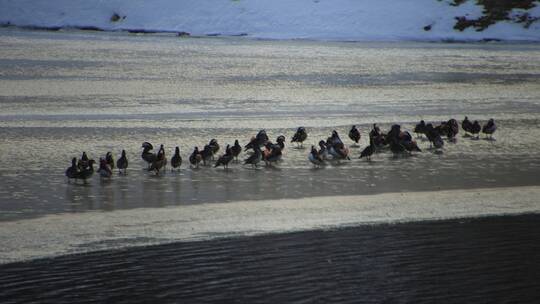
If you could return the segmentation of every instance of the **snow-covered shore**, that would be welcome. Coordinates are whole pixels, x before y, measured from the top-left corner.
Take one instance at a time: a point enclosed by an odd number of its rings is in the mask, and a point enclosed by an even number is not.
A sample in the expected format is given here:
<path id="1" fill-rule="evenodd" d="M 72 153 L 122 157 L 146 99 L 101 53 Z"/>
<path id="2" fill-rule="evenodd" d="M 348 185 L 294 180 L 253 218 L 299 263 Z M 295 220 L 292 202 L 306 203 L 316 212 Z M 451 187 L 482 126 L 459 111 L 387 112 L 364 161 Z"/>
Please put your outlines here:
<path id="1" fill-rule="evenodd" d="M 540 22 L 535 22 L 527 30 L 520 24 L 503 21 L 493 25 L 480 33 L 470 27 L 462 32 L 453 29 L 457 15 L 475 19 L 482 14 L 482 8 L 471 1 L 459 6 L 450 6 L 448 0 L 417 0 L 413 1 L 393 0 L 374 1 L 370 0 L 274 0 L 270 1 L 256 0 L 200 0 L 196 1 L 166 0 L 145 1 L 141 0 L 50 0 L 46 1 L 24 0 L 0 0 L 0 24 L 30 27 L 51 28 L 83 28 L 87 27 L 110 31 L 122 30 L 184 32 L 197 36 L 214 35 L 241 35 L 255 38 L 278 39 L 310 39 L 356 41 L 447 40 L 478 40 L 489 39 L 535 41 L 540 41 Z M 528 12 L 533 16 L 540 16 L 540 7 L 535 7 Z M 115 13 L 119 19 L 111 18 Z"/>

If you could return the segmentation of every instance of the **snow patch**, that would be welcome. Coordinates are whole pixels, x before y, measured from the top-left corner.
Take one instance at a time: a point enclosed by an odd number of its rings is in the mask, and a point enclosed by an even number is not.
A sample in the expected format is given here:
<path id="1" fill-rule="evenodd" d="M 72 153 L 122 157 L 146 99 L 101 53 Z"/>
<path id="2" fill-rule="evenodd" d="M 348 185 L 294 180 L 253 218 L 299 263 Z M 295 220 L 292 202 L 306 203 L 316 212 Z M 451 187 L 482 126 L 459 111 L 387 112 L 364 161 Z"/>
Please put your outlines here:
<path id="1" fill-rule="evenodd" d="M 540 41 L 540 25 L 536 22 L 526 30 L 522 25 L 509 22 L 501 22 L 481 32 L 470 29 L 460 32 L 453 29 L 456 16 L 479 17 L 482 13 L 482 8 L 469 1 L 459 6 L 450 6 L 447 1 L 425 0 L 406 1 L 400 0 L 298 0 L 294 1 L 280 0 L 267 1 L 257 0 L 200 0 L 196 1 L 166 0 L 145 1 L 141 0 L 53 0 L 45 1 L 23 0 L 0 0 L 0 23 L 21 26 L 55 28 L 74 27 L 79 28 L 84 27 L 97 28 L 110 31 L 123 30 L 134 30 L 144 32 L 164 31 L 169 32 L 184 32 L 199 36 L 212 35 L 240 35 L 255 38 L 280 39 L 308 39 L 360 41 L 433 40 L 479 40 L 490 38 L 505 40 L 521 40 Z M 539 13 L 539 8 L 530 9 L 530 14 L 536 17 Z"/>

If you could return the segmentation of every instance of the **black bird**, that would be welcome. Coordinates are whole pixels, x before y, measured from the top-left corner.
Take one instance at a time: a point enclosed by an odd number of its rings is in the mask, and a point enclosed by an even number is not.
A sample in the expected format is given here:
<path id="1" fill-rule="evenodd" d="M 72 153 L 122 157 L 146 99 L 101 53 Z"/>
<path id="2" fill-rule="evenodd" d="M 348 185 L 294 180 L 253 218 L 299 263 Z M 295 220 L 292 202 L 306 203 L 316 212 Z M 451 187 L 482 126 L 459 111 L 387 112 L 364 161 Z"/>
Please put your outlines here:
<path id="1" fill-rule="evenodd" d="M 255 137 L 254 136 L 246 146 L 245 144 L 245 151 L 252 149 L 256 146 L 260 147 L 266 144 L 266 143 L 269 139 L 267 135 L 265 130 L 263 129 L 264 130 L 260 130 Z"/>
<path id="2" fill-rule="evenodd" d="M 308 156 L 309 161 L 315 165 L 315 167 L 319 167 L 323 165 L 324 165 L 324 161 L 320 154 L 315 148 L 315 146 L 311 146 L 311 150 L 309 155 Z"/>
<path id="3" fill-rule="evenodd" d="M 372 129 L 369 134 L 370 138 L 375 138 L 379 135 L 381 134 L 380 128 L 376 125 L 378 124 L 373 124 Z"/>
<path id="4" fill-rule="evenodd" d="M 475 120 L 471 128 L 471 132 L 474 136 L 476 133 L 476 137 L 477 139 L 479 138 L 479 134 L 481 130 L 481 127 L 478 121 L 476 120 Z"/>
<path id="5" fill-rule="evenodd" d="M 180 150 L 178 146 L 175 147 L 175 152 L 172 158 L 171 159 L 171 171 L 172 173 L 173 169 L 176 169 L 180 167 L 182 162 L 182 158 L 180 155 Z"/>
<path id="6" fill-rule="evenodd" d="M 151 152 L 150 152 L 153 148 L 153 146 L 148 142 L 144 142 L 142 145 L 143 151 L 141 155 L 142 159 L 148 163 L 148 168 L 150 168 L 150 165 L 156 161 L 157 157 L 157 155 Z"/>
<path id="7" fill-rule="evenodd" d="M 222 166 L 226 169 L 228 169 L 228 165 L 231 161 L 233 158 L 232 150 L 229 145 L 227 145 L 225 154 L 220 157 L 219 158 L 216 163 L 214 167 L 215 168 L 219 167 L 217 166 Z"/>
<path id="8" fill-rule="evenodd" d="M 398 140 L 394 139 L 391 139 L 390 144 L 390 149 L 394 155 L 397 155 L 402 153 L 406 151 L 406 149 L 404 145 Z"/>
<path id="9" fill-rule="evenodd" d="M 264 130 L 260 130 L 256 136 L 257 142 L 259 143 L 259 147 L 265 144 L 269 139 L 267 135 L 265 130 L 263 129 Z"/>
<path id="10" fill-rule="evenodd" d="M 258 141 L 256 137 L 252 137 L 248 143 L 244 147 L 244 151 L 247 151 L 251 149 L 254 149 L 255 146 L 259 146 L 259 145 Z"/>
<path id="11" fill-rule="evenodd" d="M 495 124 L 494 119 L 491 118 L 482 128 L 482 133 L 483 133 L 490 136 L 489 138 L 492 138 L 493 133 L 495 132 L 497 128 Z"/>
<path id="12" fill-rule="evenodd" d="M 456 135 L 459 133 L 459 126 L 457 120 L 453 119 L 448 120 L 446 124 L 447 131 L 446 132 L 447 138 L 450 140 L 455 140 Z"/>
<path id="13" fill-rule="evenodd" d="M 158 176 L 160 171 L 160 170 L 165 167 L 167 163 L 167 158 L 166 160 L 164 146 L 160 144 L 160 149 L 159 149 L 155 159 L 152 163 L 148 171 L 154 171 Z"/>
<path id="14" fill-rule="evenodd" d="M 375 146 L 373 140 L 370 140 L 370 145 L 365 148 L 364 149 L 361 153 L 361 154 L 359 158 L 367 157 L 365 158 L 369 161 L 371 160 L 371 156 L 375 151 Z"/>
<path id="15" fill-rule="evenodd" d="M 210 165 L 206 162 L 210 162 L 210 161 L 213 156 L 212 147 L 209 145 L 205 145 L 203 151 L 200 152 L 201 158 L 202 156 L 203 165 L 205 166 Z"/>
<path id="16" fill-rule="evenodd" d="M 81 161 L 89 161 L 89 159 L 86 153 L 87 152 L 83 152 L 81 157 Z"/>
<path id="17" fill-rule="evenodd" d="M 117 161 L 117 167 L 120 173 L 121 171 L 119 170 L 123 170 L 123 173 L 126 174 L 126 170 L 128 166 L 128 161 L 127 159 L 125 150 L 122 150 L 121 156 Z"/>
<path id="18" fill-rule="evenodd" d="M 78 173 L 78 171 L 77 160 L 76 157 L 72 158 L 72 164 L 70 167 L 69 166 L 65 172 L 66 177 L 68 178 L 68 183 L 70 179 L 75 179 Z"/>
<path id="19" fill-rule="evenodd" d="M 333 146 L 339 143 L 343 144 L 343 142 L 340 137 L 337 131 L 333 129 L 332 134 L 330 138 L 330 141 L 332 145 Z"/>
<path id="20" fill-rule="evenodd" d="M 373 124 L 373 127 L 369 134 L 370 140 L 373 140 L 374 146 L 375 144 L 375 148 L 380 148 L 386 145 L 387 145 L 386 136 L 386 135 L 382 133 L 377 125 L 378 124 Z"/>
<path id="21" fill-rule="evenodd" d="M 83 152 L 81 158 L 79 159 L 77 164 L 79 171 L 83 170 L 88 168 L 89 159 L 86 153 L 87 152 Z"/>
<path id="22" fill-rule="evenodd" d="M 444 143 L 440 135 L 430 122 L 429 124 L 426 125 L 426 136 L 427 136 L 430 143 L 432 145 L 437 149 L 443 148 L 444 144 Z"/>
<path id="23" fill-rule="evenodd" d="M 307 139 L 307 133 L 304 127 L 299 127 L 296 132 L 292 138 L 291 143 L 294 142 L 300 143 L 299 144 L 300 148 L 301 147 L 303 146 L 303 142 Z"/>
<path id="24" fill-rule="evenodd" d="M 356 127 L 357 126 L 353 125 L 348 134 L 349 138 L 355 142 L 356 146 L 358 146 L 359 141 L 361 137 L 361 135 L 359 131 Z"/>
<path id="25" fill-rule="evenodd" d="M 468 134 L 466 133 L 472 133 L 472 128 L 473 124 L 472 123 L 468 118 L 469 117 L 465 116 L 464 120 L 463 120 L 461 125 L 463 129 L 465 132 L 465 137 L 468 137 Z"/>
<path id="26" fill-rule="evenodd" d="M 407 150 L 404 144 L 406 142 L 412 141 L 412 138 L 408 132 L 401 132 L 401 126 L 397 124 L 393 124 L 389 132 L 387 133 L 386 138 L 390 145 L 390 149 L 395 156 Z"/>
<path id="27" fill-rule="evenodd" d="M 75 179 L 82 179 L 86 184 L 86 180 L 92 176 L 94 172 L 93 165 L 96 162 L 92 159 L 88 160 L 88 166 L 85 168 L 77 172 L 76 176 L 75 174 Z"/>
<path id="28" fill-rule="evenodd" d="M 285 140 L 286 142 L 285 136 L 281 135 L 279 136 L 278 136 L 276 140 L 278 146 L 279 145 L 281 149 L 282 151 L 285 147 Z"/>
<path id="29" fill-rule="evenodd" d="M 390 141 L 399 141 L 399 137 L 401 133 L 401 126 L 397 124 L 393 124 L 395 125 L 392 125 L 390 131 L 387 133 L 386 138 Z"/>
<path id="30" fill-rule="evenodd" d="M 211 139 L 211 140 L 208 145 L 211 147 L 212 155 L 212 160 L 214 156 L 218 151 L 219 151 L 220 147 L 216 139 Z"/>
<path id="31" fill-rule="evenodd" d="M 262 160 L 262 153 L 259 146 L 255 146 L 254 148 L 253 146 L 254 152 L 249 158 L 248 158 L 244 160 L 244 164 L 250 164 L 254 167 L 257 167 L 258 163 Z"/>
<path id="32" fill-rule="evenodd" d="M 415 126 L 414 133 L 418 134 L 417 135 L 418 138 L 420 134 L 426 134 L 426 125 L 424 120 L 422 120 Z"/>
<path id="33" fill-rule="evenodd" d="M 190 165 L 195 167 L 198 168 L 199 164 L 202 160 L 202 157 L 199 151 L 198 147 L 195 147 L 193 152 L 192 153 L 189 158 Z"/>
<path id="34" fill-rule="evenodd" d="M 107 163 L 111 170 L 114 170 L 115 166 L 114 165 L 114 159 L 112 155 L 112 152 L 107 152 L 105 158 L 106 163 Z"/>
<path id="35" fill-rule="evenodd" d="M 443 136 L 447 135 L 447 130 L 448 130 L 447 126 L 447 122 L 442 121 L 440 125 L 436 126 L 434 126 L 435 131 L 441 136 Z"/>
<path id="36" fill-rule="evenodd" d="M 240 145 L 238 140 L 235 140 L 235 142 L 232 148 L 231 149 L 232 156 L 238 161 L 238 157 L 242 150 L 242 147 Z"/>

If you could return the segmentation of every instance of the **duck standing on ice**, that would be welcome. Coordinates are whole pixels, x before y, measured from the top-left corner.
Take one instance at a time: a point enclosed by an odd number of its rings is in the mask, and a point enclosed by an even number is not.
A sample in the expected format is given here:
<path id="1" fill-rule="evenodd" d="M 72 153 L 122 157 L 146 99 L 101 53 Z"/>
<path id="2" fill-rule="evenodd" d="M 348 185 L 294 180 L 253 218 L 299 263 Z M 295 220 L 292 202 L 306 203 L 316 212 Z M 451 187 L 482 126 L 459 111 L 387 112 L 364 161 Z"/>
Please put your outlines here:
<path id="1" fill-rule="evenodd" d="M 373 124 L 372 130 L 369 132 L 370 141 L 373 141 L 374 144 L 376 149 L 380 149 L 384 147 L 388 144 L 386 140 L 386 135 L 383 133 L 381 131 L 377 124 Z"/>
<path id="2" fill-rule="evenodd" d="M 303 147 L 303 143 L 307 138 L 307 133 L 304 127 L 299 127 L 296 132 L 293 136 L 291 140 L 291 143 L 294 142 L 298 143 L 300 145 L 297 146 L 298 148 Z"/>
<path id="3" fill-rule="evenodd" d="M 327 144 L 330 144 L 329 153 L 333 158 L 335 160 L 341 160 L 345 159 L 350 160 L 349 156 L 349 150 L 344 144 L 340 138 L 338 133 L 335 129 L 332 133 L 332 136 L 328 139 Z"/>
<path id="4" fill-rule="evenodd" d="M 365 156 L 367 160 L 370 161 L 371 161 L 371 156 L 375 151 L 375 146 L 373 140 L 374 139 L 370 139 L 370 145 L 365 148 L 364 149 L 361 153 L 361 154 L 359 158 L 364 158 Z"/>
<path id="5" fill-rule="evenodd" d="M 106 159 L 102 158 L 100 158 L 100 166 L 97 172 L 99 173 L 102 178 L 110 178 L 112 175 L 112 170 L 108 163 Z"/>
<path id="6" fill-rule="evenodd" d="M 220 148 L 220 145 L 219 145 L 217 140 L 212 138 L 208 145 L 209 146 L 210 146 L 212 152 L 212 156 L 211 159 L 214 160 L 214 156 L 216 155 Z"/>
<path id="7" fill-rule="evenodd" d="M 359 140 L 361 139 L 361 135 L 359 130 L 357 129 L 355 125 L 353 125 L 348 134 L 349 138 L 355 142 L 355 147 L 358 147 Z"/>
<path id="8" fill-rule="evenodd" d="M 192 153 L 189 158 L 190 166 L 193 167 L 197 168 L 199 167 L 199 163 L 202 161 L 202 157 L 198 147 L 194 147 L 194 151 Z"/>
<path id="9" fill-rule="evenodd" d="M 181 165 L 182 161 L 182 157 L 180 155 L 180 150 L 178 146 L 175 147 L 175 152 L 172 158 L 171 159 L 171 172 L 175 169 L 179 169 Z"/>
<path id="10" fill-rule="evenodd" d="M 114 160 L 112 153 L 113 152 L 107 152 L 105 158 L 106 163 L 108 164 L 111 170 L 114 170 L 115 167 Z"/>
<path id="11" fill-rule="evenodd" d="M 264 128 L 257 133 L 255 137 L 252 137 L 249 143 L 245 145 L 244 149 L 246 151 L 250 149 L 254 149 L 255 145 L 256 146 L 260 147 L 266 144 L 266 141 L 267 143 L 269 139 Z"/>
<path id="12" fill-rule="evenodd" d="M 446 124 L 447 128 L 446 133 L 448 140 L 454 142 L 456 141 L 456 137 L 459 132 L 459 125 L 457 121 L 457 120 L 453 119 L 448 120 Z"/>
<path id="13" fill-rule="evenodd" d="M 311 150 L 308 156 L 308 160 L 312 163 L 313 163 L 315 167 L 319 167 L 323 165 L 324 165 L 324 161 L 319 152 L 316 150 L 315 146 L 311 146 Z"/>
<path id="14" fill-rule="evenodd" d="M 69 166 L 65 172 L 66 177 L 68 178 L 68 183 L 71 179 L 75 179 L 77 175 L 78 171 L 77 160 L 74 156 L 74 158 L 72 158 L 72 164 L 70 167 Z"/>
<path id="15" fill-rule="evenodd" d="M 117 167 L 119 171 L 119 173 L 121 173 L 123 169 L 123 173 L 125 176 L 128 165 L 128 159 L 127 159 L 125 150 L 122 150 L 121 155 L 121 156 L 117 161 Z"/>
<path id="16" fill-rule="evenodd" d="M 486 136 L 489 135 L 489 139 L 493 139 L 492 136 L 495 131 L 496 131 L 497 127 L 495 123 L 493 118 L 491 118 L 482 128 L 482 133 L 486 134 Z"/>
<path id="17" fill-rule="evenodd" d="M 233 147 L 232 146 L 231 151 L 232 155 L 236 162 L 238 162 L 238 157 L 242 150 L 242 147 L 240 145 L 238 140 L 235 140 Z"/>
<path id="18" fill-rule="evenodd" d="M 219 157 L 219 158 L 214 166 L 214 168 L 217 168 L 219 166 L 223 166 L 226 171 L 228 168 L 228 164 L 232 161 L 234 157 L 233 156 L 232 150 L 229 145 L 227 145 L 225 154 Z"/>
<path id="19" fill-rule="evenodd" d="M 96 162 L 92 159 L 88 160 L 88 166 L 85 168 L 77 172 L 78 173 L 74 176 L 76 180 L 81 179 L 86 183 L 88 178 L 91 178 L 94 172 L 93 164 Z"/>
<path id="20" fill-rule="evenodd" d="M 254 153 L 248 158 L 244 160 L 244 164 L 249 164 L 256 168 L 258 164 L 262 159 L 262 152 L 259 146 L 257 145 L 253 147 Z"/>
<path id="21" fill-rule="evenodd" d="M 285 147 L 285 140 L 286 142 L 285 136 L 281 135 L 279 136 L 278 136 L 276 140 L 277 144 L 281 148 L 282 152 Z"/>
<path id="22" fill-rule="evenodd" d="M 394 138 L 390 137 L 390 139 L 395 141 L 407 151 L 408 151 L 410 155 L 413 152 L 421 152 L 421 150 L 413 139 L 411 135 L 408 131 L 402 131 L 400 125 L 394 125 L 392 128 L 396 127 L 397 129 L 398 130 L 394 130 L 395 134 L 393 134 Z M 394 143 L 394 148 L 396 148 L 396 146 Z M 392 150 L 392 146 L 391 144 L 391 148 Z M 402 149 L 400 148 L 398 147 L 398 149 Z"/>
<path id="23" fill-rule="evenodd" d="M 472 123 L 468 118 L 466 115 L 465 117 L 461 124 L 462 128 L 465 132 L 464 137 L 468 137 L 471 136 L 467 133 L 472 133 L 472 128 L 473 124 Z"/>
<path id="24" fill-rule="evenodd" d="M 426 127 L 426 135 L 431 145 L 435 147 L 437 149 L 442 149 L 444 145 L 444 143 L 440 135 L 430 122 Z"/>
<path id="25" fill-rule="evenodd" d="M 141 155 L 142 159 L 148 164 L 148 170 L 153 162 L 154 163 L 157 157 L 157 155 L 151 152 L 150 152 L 153 148 L 153 146 L 148 142 L 144 142 L 142 145 L 143 151 Z"/>
<path id="26" fill-rule="evenodd" d="M 79 171 L 83 170 L 88 168 L 89 160 L 88 156 L 87 156 L 86 152 L 83 152 L 81 158 L 79 159 L 77 164 Z"/>
<path id="27" fill-rule="evenodd" d="M 414 133 L 416 133 L 418 138 L 419 137 L 421 136 L 419 135 L 426 134 L 426 125 L 424 120 L 422 120 L 415 126 Z"/>
<path id="28" fill-rule="evenodd" d="M 203 166 L 207 166 L 211 164 L 210 163 L 214 154 L 213 155 L 213 150 L 212 146 L 208 145 L 205 145 L 203 150 L 200 153 L 200 154 L 202 158 Z"/>
<path id="29" fill-rule="evenodd" d="M 158 176 L 160 171 L 160 170 L 164 168 L 167 164 L 167 160 L 165 155 L 164 146 L 160 144 L 160 149 L 159 149 L 155 159 L 150 166 L 151 167 L 147 170 L 150 171 L 154 171 Z"/>
<path id="30" fill-rule="evenodd" d="M 319 146 L 320 148 L 318 152 L 318 154 L 323 161 L 325 161 L 329 159 L 328 147 L 326 142 L 324 140 L 320 140 L 319 142 Z"/>
<path id="31" fill-rule="evenodd" d="M 280 161 L 282 156 L 282 151 L 280 145 L 276 144 L 271 144 L 273 143 L 269 142 L 265 145 L 265 150 L 263 154 L 263 161 L 264 159 L 266 165 L 272 165 Z"/>
<path id="32" fill-rule="evenodd" d="M 481 127 L 478 121 L 476 120 L 475 120 L 472 125 L 471 129 L 471 133 L 474 135 L 476 135 L 476 139 L 480 138 L 479 137 L 479 134 L 481 130 Z"/>

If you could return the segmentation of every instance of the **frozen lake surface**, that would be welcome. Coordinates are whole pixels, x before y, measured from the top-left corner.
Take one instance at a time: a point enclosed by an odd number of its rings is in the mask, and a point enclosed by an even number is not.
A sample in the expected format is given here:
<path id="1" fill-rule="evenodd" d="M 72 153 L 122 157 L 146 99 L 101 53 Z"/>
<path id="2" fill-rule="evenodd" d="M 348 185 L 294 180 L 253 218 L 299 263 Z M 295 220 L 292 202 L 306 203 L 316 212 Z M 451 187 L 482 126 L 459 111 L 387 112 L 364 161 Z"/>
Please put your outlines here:
<path id="1" fill-rule="evenodd" d="M 0 220 L 9 220 L 53 213 L 119 209 L 244 200 L 271 199 L 502 186 L 536 185 L 540 164 L 538 144 L 540 117 L 540 45 L 534 44 L 346 43 L 327 43 L 296 41 L 257 41 L 241 39 L 182 39 L 170 36 L 146 36 L 76 32 L 56 33 L 3 30 L 0 36 L 0 125 L 3 143 L 0 147 L 0 166 L 2 177 L 0 192 Z M 169 158 L 178 144 L 185 163 L 194 146 L 201 147 L 215 137 L 223 147 L 238 138 L 243 145 L 260 129 L 266 129 L 272 140 L 283 133 L 289 141 L 298 125 L 306 127 L 309 133 L 306 147 L 328 137 L 334 128 L 345 138 L 351 124 L 358 125 L 362 134 L 361 148 L 367 145 L 371 124 L 376 122 L 385 130 L 395 122 L 410 130 L 419 119 L 436 122 L 455 118 L 461 121 L 465 115 L 484 122 L 493 116 L 499 125 L 495 141 L 473 141 L 460 137 L 457 144 L 447 144 L 444 156 L 424 152 L 412 158 L 393 160 L 390 154 L 378 154 L 370 164 L 356 159 L 362 149 L 353 149 L 353 161 L 342 166 L 314 171 L 307 159 L 308 150 L 294 149 L 289 143 L 284 152 L 284 160 L 277 169 L 248 170 L 236 165 L 228 172 L 206 168 L 193 171 L 184 166 L 181 172 L 156 178 L 143 171 L 140 145 L 144 141 L 165 145 Z M 118 157 L 121 149 L 126 149 L 130 163 L 128 176 L 101 183 L 97 177 L 87 186 L 68 185 L 63 175 L 71 158 L 85 151 L 96 160 L 110 150 Z M 428 148 L 428 143 L 419 141 L 421 148 Z"/>
<path id="2" fill-rule="evenodd" d="M 242 236 L 241 242 L 256 242 L 258 234 L 287 233 L 288 245 L 303 237 L 292 232 L 365 225 L 539 212 L 540 160 L 540 44 L 349 43 L 300 41 L 263 41 L 231 38 L 185 39 L 164 35 L 132 35 L 117 33 L 62 32 L 56 33 L 1 29 L 0 34 L 0 216 L 0 264 L 70 253 L 81 253 L 132 246 L 191 241 L 211 268 L 211 253 L 197 247 L 216 238 Z M 388 151 L 375 155 L 371 163 L 357 158 L 367 143 L 372 122 L 387 130 L 394 122 L 411 131 L 419 119 L 435 122 L 456 118 L 460 122 L 464 116 L 483 122 L 493 117 L 499 126 L 494 141 L 464 139 L 461 129 L 457 143 L 446 143 L 443 154 L 433 154 L 427 141 L 417 140 L 424 152 L 396 160 Z M 288 138 L 282 162 L 277 167 L 253 169 L 235 163 L 228 171 L 206 167 L 191 170 L 185 163 L 194 146 L 201 147 L 215 137 L 222 147 L 238 138 L 243 145 L 261 129 L 265 129 L 272 140 L 283 134 Z M 352 149 L 352 161 L 315 170 L 307 159 L 308 149 L 299 149 L 288 143 L 297 127 L 305 126 L 309 134 L 304 146 L 308 148 L 337 130 L 348 145 L 347 132 L 354 123 L 362 133 L 360 148 Z M 131 163 L 127 174 L 104 181 L 95 176 L 87 185 L 67 183 L 64 173 L 72 157 L 79 157 L 84 150 L 95 160 L 112 150 L 116 159 L 124 148 Z M 140 146 L 145 141 L 165 145 L 168 158 L 179 145 L 184 162 L 181 171 L 156 177 L 144 170 Z M 409 250 L 418 244 L 404 241 L 399 248 Z M 491 244 L 509 249 L 506 239 Z M 349 239 L 349 231 L 333 233 Z M 362 235 L 369 235 L 369 229 L 359 228 Z M 25 270 L 12 265 L 9 271 Z M 444 250 L 452 250 L 452 244 L 445 244 Z M 444 228 L 459 224 L 450 221 Z M 175 254 L 165 250 L 169 259 Z"/>

